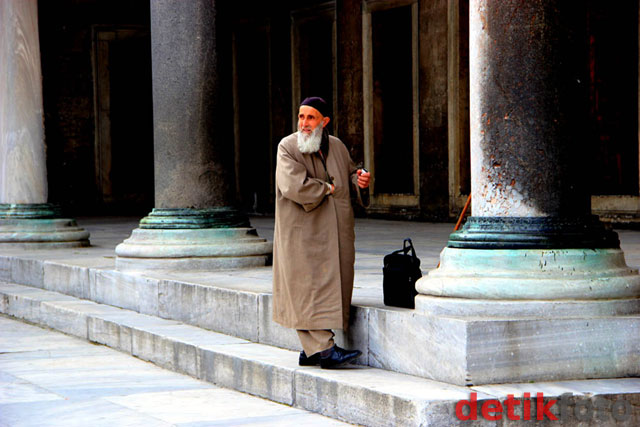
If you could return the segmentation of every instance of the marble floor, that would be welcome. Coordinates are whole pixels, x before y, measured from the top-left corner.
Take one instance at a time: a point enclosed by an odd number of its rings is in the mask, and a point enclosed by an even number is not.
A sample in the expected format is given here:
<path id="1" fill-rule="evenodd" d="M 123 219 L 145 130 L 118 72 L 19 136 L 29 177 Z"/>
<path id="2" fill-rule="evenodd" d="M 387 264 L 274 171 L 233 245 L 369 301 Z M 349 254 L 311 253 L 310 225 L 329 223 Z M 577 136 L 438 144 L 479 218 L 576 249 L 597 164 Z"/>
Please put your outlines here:
<path id="1" fill-rule="evenodd" d="M 239 392 L 226 389 L 183 375 L 169 371 L 109 348 L 8 318 L 0 314 L 0 427 L 88 427 L 109 427 L 132 426 L 156 427 L 241 426 L 328 426 L 347 425 L 336 420 Z"/>

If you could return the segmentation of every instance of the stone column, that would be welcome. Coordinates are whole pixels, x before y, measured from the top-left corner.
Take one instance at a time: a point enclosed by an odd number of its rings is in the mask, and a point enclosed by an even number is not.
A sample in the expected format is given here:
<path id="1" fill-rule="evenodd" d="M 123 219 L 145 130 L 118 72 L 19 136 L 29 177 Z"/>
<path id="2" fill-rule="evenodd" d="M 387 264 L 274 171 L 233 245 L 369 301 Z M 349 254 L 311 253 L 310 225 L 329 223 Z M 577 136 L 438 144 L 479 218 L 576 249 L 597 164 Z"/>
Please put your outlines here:
<path id="1" fill-rule="evenodd" d="M 271 245 L 257 236 L 246 215 L 236 209 L 234 193 L 232 120 L 227 77 L 226 39 L 218 3 L 211 0 L 154 0 L 151 4 L 151 21 L 155 177 L 155 209 L 140 222 L 140 227 L 132 232 L 132 236 L 116 248 L 116 267 L 121 270 L 176 269 L 208 269 L 265 265 L 271 252 Z"/>
<path id="2" fill-rule="evenodd" d="M 71 247 L 88 245 L 89 233 L 77 226 L 74 220 L 61 218 L 59 209 L 48 203 L 48 192 L 43 117 L 42 84 L 38 28 L 37 0 L 8 0 L 0 2 L 0 246 L 14 247 L 19 246 L 31 248 L 40 247 Z"/>
<path id="3" fill-rule="evenodd" d="M 471 0 L 470 6 L 470 91 L 472 215 L 462 230 L 451 235 L 447 246 L 441 254 L 441 265 L 417 282 L 416 310 L 427 315 L 485 319 L 482 328 L 491 326 L 496 334 L 507 321 L 512 322 L 506 340 L 522 343 L 522 348 L 541 331 L 521 326 L 530 320 L 554 320 L 544 332 L 548 337 L 549 349 L 540 360 L 513 359 L 514 349 L 505 344 L 505 337 L 493 337 L 485 330 L 484 341 L 491 351 L 476 353 L 467 369 L 505 357 L 504 369 L 467 375 L 481 382 L 638 375 L 639 369 L 631 357 L 610 357 L 606 349 L 634 339 L 621 323 L 603 335 L 602 318 L 640 313 L 640 277 L 637 271 L 626 266 L 616 233 L 605 228 L 590 212 L 590 196 L 586 190 L 589 154 L 584 147 L 583 129 L 587 129 L 585 5 L 555 0 L 545 0 L 517 3 L 482 0 Z M 586 319 L 579 346 L 568 333 L 572 327 L 567 319 Z M 574 355 L 570 362 L 550 363 L 562 353 Z M 464 339 L 470 340 L 476 331 L 471 327 Z M 503 356 L 491 352 L 505 345 Z"/>

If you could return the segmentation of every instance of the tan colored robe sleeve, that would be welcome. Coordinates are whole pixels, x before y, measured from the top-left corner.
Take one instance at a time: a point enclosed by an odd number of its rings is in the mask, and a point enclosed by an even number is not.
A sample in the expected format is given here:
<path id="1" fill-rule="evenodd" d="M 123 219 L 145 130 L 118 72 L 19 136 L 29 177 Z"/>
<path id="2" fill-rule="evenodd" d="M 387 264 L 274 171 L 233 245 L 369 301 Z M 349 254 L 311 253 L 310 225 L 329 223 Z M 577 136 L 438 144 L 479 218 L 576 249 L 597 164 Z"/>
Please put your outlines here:
<path id="1" fill-rule="evenodd" d="M 277 186 L 284 197 L 300 205 L 308 212 L 320 205 L 326 196 L 327 192 L 327 183 L 320 179 L 309 177 L 305 166 L 293 158 L 282 145 L 279 145 L 277 157 L 276 176 Z"/>

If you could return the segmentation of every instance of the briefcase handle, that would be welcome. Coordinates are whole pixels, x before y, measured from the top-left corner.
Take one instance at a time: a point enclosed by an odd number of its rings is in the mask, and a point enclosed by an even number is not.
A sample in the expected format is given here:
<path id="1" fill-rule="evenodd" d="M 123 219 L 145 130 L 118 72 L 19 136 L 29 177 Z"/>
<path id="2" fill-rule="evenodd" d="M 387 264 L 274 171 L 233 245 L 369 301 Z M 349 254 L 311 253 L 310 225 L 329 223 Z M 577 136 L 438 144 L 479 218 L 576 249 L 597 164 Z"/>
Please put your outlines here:
<path id="1" fill-rule="evenodd" d="M 416 259 L 417 257 L 412 242 L 410 238 L 405 238 L 403 242 L 403 251 L 405 255 L 407 255 L 410 249 L 412 258 Z"/>

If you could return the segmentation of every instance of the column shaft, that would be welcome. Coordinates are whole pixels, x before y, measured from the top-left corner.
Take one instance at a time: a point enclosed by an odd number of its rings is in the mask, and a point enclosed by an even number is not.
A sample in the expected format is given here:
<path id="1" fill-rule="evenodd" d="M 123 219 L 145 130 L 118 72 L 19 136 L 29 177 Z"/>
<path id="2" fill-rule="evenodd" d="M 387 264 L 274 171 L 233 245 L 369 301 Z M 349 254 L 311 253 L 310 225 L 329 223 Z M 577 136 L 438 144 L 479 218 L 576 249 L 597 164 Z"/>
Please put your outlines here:
<path id="1" fill-rule="evenodd" d="M 448 246 L 460 248 L 512 249 L 555 248 L 617 248 L 619 244 L 616 234 L 604 229 L 596 217 L 590 215 L 590 195 L 587 190 L 586 161 L 588 154 L 584 147 L 584 124 L 587 119 L 587 74 L 586 5 L 553 0 L 528 1 L 515 8 L 510 2 L 473 0 L 470 4 L 470 95 L 472 215 L 462 231 L 452 234 Z"/>
<path id="2" fill-rule="evenodd" d="M 42 85 L 38 28 L 37 0 L 7 0 L 0 2 L 0 204 L 43 204 L 47 202 L 47 181 L 44 136 L 42 90 Z"/>
<path id="3" fill-rule="evenodd" d="M 60 210 L 48 203 L 48 191 L 43 116 L 42 81 L 38 24 L 38 9 L 37 0 L 0 0 L 0 247 L 53 248 L 87 246 L 89 233 L 76 225 L 75 220 L 60 218 Z"/>
<path id="4" fill-rule="evenodd" d="M 632 352 L 620 358 L 618 348 L 627 348 L 635 338 L 636 325 L 618 323 L 622 316 L 640 314 L 640 274 L 627 266 L 615 232 L 607 230 L 590 212 L 589 194 L 585 190 L 586 167 L 582 133 L 587 119 L 584 70 L 587 65 L 584 3 L 558 0 L 535 0 L 517 3 L 494 0 L 470 0 L 470 57 L 472 213 L 462 231 L 451 234 L 447 247 L 440 254 L 440 265 L 417 282 L 416 311 L 443 323 L 455 317 L 465 325 L 464 332 L 452 332 L 455 342 L 461 343 L 463 363 L 444 361 L 444 370 L 462 372 L 456 382 L 485 383 L 636 376 L 640 370 Z M 578 325 L 586 325 L 578 334 Z"/>
<path id="5" fill-rule="evenodd" d="M 517 8 L 507 2 L 489 1 L 472 1 L 470 11 L 470 98 L 472 169 L 472 212 L 473 216 L 526 217 L 588 215 L 590 209 L 589 194 L 585 192 L 584 182 L 582 125 L 587 116 L 586 89 L 586 40 L 580 29 L 585 27 L 586 17 L 584 5 L 570 4 L 561 0 L 527 1 Z"/>
<path id="6" fill-rule="evenodd" d="M 116 247 L 116 267 L 120 270 L 155 270 L 159 269 L 202 270 L 265 265 L 270 258 L 272 244 L 258 237 L 255 229 L 251 228 L 247 216 L 235 208 L 234 159 L 234 145 L 232 135 L 231 85 L 228 80 L 230 69 L 230 32 L 225 29 L 219 2 L 212 0 L 153 0 L 151 4 L 151 21 L 155 178 L 155 209 L 140 221 L 140 228 L 133 230 L 131 237 Z M 267 114 L 264 110 L 255 114 Z"/>
<path id="7" fill-rule="evenodd" d="M 155 208 L 191 208 L 198 209 L 234 205 L 233 145 L 230 133 L 231 129 L 229 101 L 225 89 L 224 75 L 221 65 L 225 62 L 220 19 L 217 2 L 210 0 L 153 0 L 151 4 L 151 20 L 155 173 Z"/>

